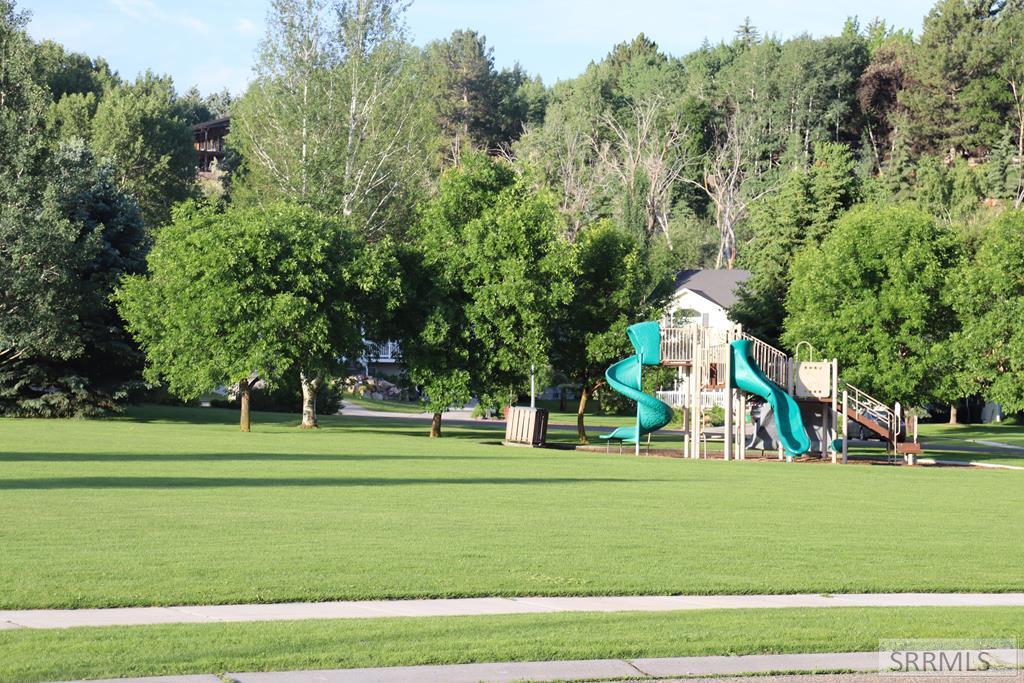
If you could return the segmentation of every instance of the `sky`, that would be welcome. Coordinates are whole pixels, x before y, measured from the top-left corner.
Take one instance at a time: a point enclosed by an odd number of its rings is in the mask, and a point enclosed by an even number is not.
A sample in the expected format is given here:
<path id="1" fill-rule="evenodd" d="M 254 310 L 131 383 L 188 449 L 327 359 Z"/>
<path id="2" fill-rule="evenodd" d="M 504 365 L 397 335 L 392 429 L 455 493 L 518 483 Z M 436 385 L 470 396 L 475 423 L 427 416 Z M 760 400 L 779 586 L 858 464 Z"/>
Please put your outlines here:
<path id="1" fill-rule="evenodd" d="M 614 45 L 643 32 L 669 54 L 680 55 L 699 47 L 705 38 L 713 42 L 730 39 L 747 16 L 762 34 L 788 38 L 805 32 L 817 36 L 839 33 L 847 16 L 858 16 L 863 26 L 878 16 L 894 26 L 920 32 L 922 20 L 935 0 L 615 0 L 414 0 L 406 18 L 414 41 L 420 45 L 448 36 L 455 29 L 472 28 L 485 35 L 500 69 L 518 62 L 531 74 L 540 74 L 546 84 L 578 76 L 591 61 L 600 61 Z M 148 68 L 171 75 L 180 92 L 195 84 L 205 94 L 226 88 L 236 94 L 243 91 L 250 78 L 254 52 L 262 36 L 269 0 L 17 0 L 18 7 L 32 12 L 29 30 L 34 39 L 54 39 L 73 51 L 104 57 L 123 77 L 131 78 Z"/>

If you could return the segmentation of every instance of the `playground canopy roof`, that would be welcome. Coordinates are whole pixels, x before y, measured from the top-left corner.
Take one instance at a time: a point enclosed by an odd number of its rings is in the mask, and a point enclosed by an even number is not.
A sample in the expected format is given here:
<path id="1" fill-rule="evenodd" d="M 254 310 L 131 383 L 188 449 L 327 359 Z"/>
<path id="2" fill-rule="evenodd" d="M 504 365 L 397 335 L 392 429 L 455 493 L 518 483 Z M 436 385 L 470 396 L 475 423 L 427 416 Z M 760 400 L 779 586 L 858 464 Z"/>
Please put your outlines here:
<path id="1" fill-rule="evenodd" d="M 750 271 L 735 269 L 691 269 L 678 272 L 675 281 L 675 291 L 682 289 L 687 289 L 706 298 L 725 309 L 729 309 L 737 300 L 736 291 L 739 285 L 749 279 L 751 275 Z"/>

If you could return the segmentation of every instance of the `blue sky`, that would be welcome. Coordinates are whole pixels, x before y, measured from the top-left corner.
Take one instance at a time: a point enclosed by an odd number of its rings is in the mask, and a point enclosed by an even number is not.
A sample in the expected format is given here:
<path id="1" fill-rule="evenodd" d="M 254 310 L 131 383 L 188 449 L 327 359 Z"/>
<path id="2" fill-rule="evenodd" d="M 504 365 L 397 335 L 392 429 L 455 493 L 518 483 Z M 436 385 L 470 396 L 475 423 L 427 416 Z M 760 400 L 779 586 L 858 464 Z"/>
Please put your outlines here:
<path id="1" fill-rule="evenodd" d="M 877 16 L 896 26 L 920 32 L 921 21 L 935 0 L 719 0 L 715 2 L 687 0 L 415 0 L 407 16 L 414 40 L 421 45 L 460 28 L 474 28 L 486 35 L 499 67 L 519 62 L 531 73 L 539 73 L 547 84 L 579 74 L 590 61 L 602 58 L 614 44 L 644 32 L 671 54 L 682 54 L 699 46 L 705 37 L 714 42 L 729 38 L 747 15 L 762 33 L 788 37 L 805 32 L 818 36 L 839 32 L 846 17 L 856 14 L 863 24 Z M 33 12 L 29 32 L 37 39 L 50 38 L 73 50 L 105 57 L 122 76 L 131 77 L 148 68 L 172 75 L 180 91 L 196 84 L 205 93 L 226 87 L 238 94 L 248 82 L 254 51 L 262 34 L 269 0 L 18 0 L 19 7 Z"/>

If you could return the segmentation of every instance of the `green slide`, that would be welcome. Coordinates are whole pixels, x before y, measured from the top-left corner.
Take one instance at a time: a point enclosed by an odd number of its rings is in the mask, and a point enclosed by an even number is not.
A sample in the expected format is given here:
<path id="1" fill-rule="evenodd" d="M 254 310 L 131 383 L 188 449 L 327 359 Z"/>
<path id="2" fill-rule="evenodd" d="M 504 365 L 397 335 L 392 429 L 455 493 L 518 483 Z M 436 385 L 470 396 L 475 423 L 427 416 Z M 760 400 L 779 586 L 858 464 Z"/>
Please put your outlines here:
<path id="1" fill-rule="evenodd" d="M 632 443 L 636 443 L 639 438 L 663 427 L 672 421 L 673 411 L 669 405 L 652 396 L 641 391 L 641 373 L 643 365 L 660 365 L 660 325 L 656 322 L 645 322 L 630 326 L 627 330 L 627 334 L 637 354 L 613 364 L 606 372 L 606 378 L 612 389 L 637 402 L 637 425 L 618 428 L 600 438 Z"/>
<path id="2" fill-rule="evenodd" d="M 777 433 L 787 455 L 795 457 L 806 453 L 810 448 L 810 440 L 803 423 L 799 407 L 795 400 L 782 388 L 766 377 L 750 356 L 750 340 L 738 340 L 730 343 L 732 357 L 730 382 L 733 387 L 764 398 L 770 404 L 776 423 Z"/>

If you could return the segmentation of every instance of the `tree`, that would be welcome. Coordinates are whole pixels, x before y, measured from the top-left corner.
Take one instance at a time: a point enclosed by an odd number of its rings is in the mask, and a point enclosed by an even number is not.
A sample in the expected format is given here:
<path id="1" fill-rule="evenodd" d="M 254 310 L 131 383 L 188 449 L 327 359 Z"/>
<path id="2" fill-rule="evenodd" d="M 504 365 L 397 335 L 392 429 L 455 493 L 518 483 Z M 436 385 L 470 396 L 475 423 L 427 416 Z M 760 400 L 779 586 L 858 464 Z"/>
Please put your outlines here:
<path id="1" fill-rule="evenodd" d="M 45 114 L 49 101 L 48 89 L 35 80 L 38 55 L 24 31 L 26 17 L 15 12 L 12 3 L 0 2 L 0 249 L 0 397 L 0 412 L 19 415 L 56 416 L 95 414 L 114 408 L 135 375 L 134 355 L 107 297 L 120 274 L 139 270 L 145 245 L 138 209 L 133 200 L 115 188 L 110 169 L 98 165 L 81 142 L 59 145 L 48 133 Z"/>
<path id="2" fill-rule="evenodd" d="M 860 76 L 857 88 L 857 97 L 860 110 L 865 118 L 864 125 L 868 143 L 872 152 L 875 167 L 881 168 L 884 162 L 893 156 L 898 135 L 906 118 L 905 109 L 899 99 L 899 93 L 907 85 L 908 79 L 906 72 L 910 51 L 914 48 L 911 40 L 904 38 L 895 38 L 882 43 L 874 50 L 869 64 Z"/>
<path id="3" fill-rule="evenodd" d="M 611 180 L 610 194 L 616 188 L 625 195 L 625 201 L 634 203 L 644 236 L 649 239 L 659 232 L 672 248 L 669 226 L 672 203 L 693 162 L 695 144 L 682 112 L 670 112 L 661 98 L 652 97 L 629 105 L 630 117 L 622 124 L 608 111 L 601 117 L 604 124 L 612 133 L 612 140 L 604 142 L 593 140 L 597 157 L 600 163 L 599 172 L 607 184 Z"/>
<path id="4" fill-rule="evenodd" d="M 196 160 L 193 134 L 179 104 L 170 78 L 157 76 L 148 71 L 133 82 L 108 90 L 98 105 L 92 125 L 91 147 L 98 158 L 109 160 L 115 170 L 119 186 L 134 195 L 138 202 L 148 229 L 154 228 L 169 220 L 172 205 L 189 197 L 194 188 L 196 173 Z"/>
<path id="5" fill-rule="evenodd" d="M 582 444 L 588 443 L 585 425 L 587 403 L 604 382 L 604 372 L 611 363 L 627 355 L 629 345 L 625 330 L 630 324 L 659 316 L 672 285 L 672 270 L 660 266 L 639 234 L 621 229 L 609 221 L 601 221 L 583 229 L 575 243 L 576 281 L 572 299 L 557 318 L 553 326 L 552 360 L 554 368 L 565 375 L 580 388 L 577 422 L 578 441 Z"/>
<path id="6" fill-rule="evenodd" d="M 498 111 L 500 103 L 493 57 L 493 49 L 488 47 L 483 36 L 472 30 L 455 30 L 449 38 L 433 42 L 426 47 L 427 72 L 431 80 L 432 99 L 445 147 L 444 152 L 447 163 L 457 163 L 464 148 L 490 150 L 498 145 Z"/>
<path id="7" fill-rule="evenodd" d="M 754 237 L 739 263 L 752 271 L 752 278 L 741 286 L 737 303 L 729 313 L 751 333 L 771 344 L 777 344 L 782 334 L 784 306 L 790 284 L 790 271 L 794 256 L 803 247 L 817 245 L 830 233 L 837 219 L 847 210 L 861 199 L 861 182 L 855 171 L 856 162 L 850 149 L 843 144 L 819 143 L 814 149 L 814 161 L 806 168 L 794 168 L 787 174 L 778 192 L 768 196 L 752 209 L 751 220 Z"/>
<path id="8" fill-rule="evenodd" d="M 868 205 L 849 211 L 819 246 L 801 250 L 793 265 L 783 340 L 790 349 L 807 340 L 826 356 L 838 358 L 844 379 L 887 402 L 899 401 L 905 405 L 921 405 L 945 397 L 944 377 L 954 368 L 946 343 L 957 322 L 946 293 L 947 277 L 958 261 L 958 242 L 953 232 L 917 208 Z"/>
<path id="9" fill-rule="evenodd" d="M 492 153 L 507 150 L 520 135 L 526 122 L 540 122 L 543 118 L 545 91 L 539 79 L 531 79 L 518 64 L 511 69 L 496 70 L 494 66 L 493 49 L 487 46 L 485 37 L 472 30 L 455 30 L 449 38 L 432 42 L 424 50 L 430 98 L 441 134 L 444 163 L 458 163 L 463 149 L 477 149 Z"/>
<path id="10" fill-rule="evenodd" d="M 908 110 L 911 137 L 917 150 L 946 155 L 951 149 L 962 152 L 990 146 L 1001 132 L 1008 104 L 1001 80 L 992 68 L 990 44 L 1000 16 L 1007 4 L 1002 0 L 940 0 L 924 20 L 924 29 L 919 42 L 911 53 L 908 70 L 914 86 L 901 90 L 900 101 Z"/>
<path id="11" fill-rule="evenodd" d="M 380 264 L 358 234 L 333 220 L 305 208 L 281 204 L 259 209 L 230 208 L 224 211 L 187 204 L 176 210 L 174 221 L 160 231 L 148 259 L 148 274 L 125 278 L 116 295 L 119 310 L 147 357 L 145 376 L 150 382 L 166 381 L 170 392 L 188 400 L 219 386 L 238 386 L 241 400 L 241 430 L 249 432 L 249 403 L 254 375 L 274 384 L 290 371 L 318 377 L 327 369 L 336 367 L 339 356 L 357 357 L 363 348 L 361 304 L 383 285 Z M 316 427 L 315 397 L 304 393 L 302 427 Z"/>
<path id="12" fill-rule="evenodd" d="M 754 135 L 755 124 L 748 118 L 741 120 L 740 115 L 733 111 L 722 123 L 716 135 L 716 144 L 705 157 L 703 179 L 687 181 L 705 193 L 714 207 L 714 219 L 719 236 L 715 268 L 727 267 L 732 269 L 737 255 L 737 228 L 740 222 L 745 219 L 752 203 L 760 199 L 768 190 L 749 190 L 750 182 L 755 173 L 753 161 L 750 157 L 750 143 Z"/>
<path id="13" fill-rule="evenodd" d="M 735 40 L 742 45 L 748 47 L 752 46 L 758 43 L 760 39 L 760 34 L 757 28 L 752 24 L 749 16 L 747 16 L 742 24 L 735 30 Z"/>
<path id="14" fill-rule="evenodd" d="M 1017 155 L 1024 158 L 1024 7 L 1016 5 L 1004 9 L 988 44 L 991 54 L 991 61 L 997 75 L 1008 89 L 1012 105 L 1010 119 L 1010 124 L 1015 133 L 1015 143 Z"/>
<path id="15" fill-rule="evenodd" d="M 226 89 L 204 96 L 200 92 L 196 86 L 192 86 L 178 99 L 183 111 L 187 122 L 193 125 L 228 116 L 233 99 L 231 93 Z"/>
<path id="16" fill-rule="evenodd" d="M 76 228 L 66 216 L 58 218 L 41 210 L 49 161 L 43 114 L 46 106 L 46 90 L 34 81 L 32 45 L 25 31 L 28 15 L 16 11 L 13 2 L 0 0 L 0 283 L 0 370 L 7 395 L 11 383 L 18 381 L 17 363 L 32 356 L 68 358 L 82 351 L 78 338 L 74 305 L 75 281 L 71 274 L 77 262 Z"/>
<path id="17" fill-rule="evenodd" d="M 120 83 L 120 78 L 110 68 L 109 64 L 102 58 L 93 59 L 81 53 L 67 52 L 61 44 L 51 41 L 45 40 L 34 46 L 33 62 L 33 74 L 37 81 L 47 89 L 51 102 L 57 102 L 66 95 L 82 95 L 91 93 L 98 98 L 102 96 L 104 90 Z"/>
<path id="18" fill-rule="evenodd" d="M 268 20 L 267 35 L 260 46 L 253 84 L 235 107 L 230 140 L 245 162 L 233 186 L 236 201 L 253 204 L 283 200 L 298 202 L 346 219 L 370 239 L 397 233 L 411 218 L 411 211 L 428 167 L 432 127 L 426 121 L 426 102 L 416 97 L 416 61 L 405 39 L 402 21 L 403 3 L 392 0 L 290 0 L 274 0 Z"/>
<path id="19" fill-rule="evenodd" d="M 98 165 L 81 140 L 62 145 L 53 154 L 47 168 L 47 185 L 36 215 L 40 225 L 54 229 L 65 253 L 63 259 L 49 265 L 61 302 L 49 301 L 49 291 L 22 291 L 21 296 L 40 303 L 50 315 L 56 314 L 63 331 L 58 335 L 65 347 L 59 350 L 42 348 L 26 351 L 4 372 L 0 372 L 0 401 L 3 411 L 12 414 L 46 416 L 92 415 L 117 410 L 119 401 L 126 399 L 128 390 L 136 386 L 141 367 L 141 355 L 132 344 L 109 298 L 120 276 L 143 272 L 148 242 L 136 201 L 117 188 L 111 168 Z"/>
<path id="20" fill-rule="evenodd" d="M 983 240 L 975 256 L 965 261 L 952 279 L 955 307 L 963 326 L 954 334 L 952 346 L 955 350 L 961 367 L 962 395 L 980 394 L 1003 405 L 1004 409 L 1011 412 L 1024 410 L 1024 283 L 1024 212 L 1007 211 L 986 227 Z"/>
<path id="21" fill-rule="evenodd" d="M 424 388 L 433 417 L 431 436 L 440 436 L 442 414 L 453 404 L 463 404 L 475 395 L 484 406 L 501 406 L 527 386 L 531 366 L 547 368 L 555 311 L 571 297 L 571 261 L 568 243 L 560 235 L 560 220 L 552 197 L 536 191 L 504 163 L 476 153 L 464 154 L 461 165 L 443 173 L 437 196 L 426 205 L 415 231 L 420 288 L 406 317 L 410 327 L 402 340 L 403 358 L 413 381 Z"/>
<path id="22" fill-rule="evenodd" d="M 542 125 L 529 126 L 514 147 L 518 160 L 530 169 L 541 185 L 554 191 L 559 203 L 559 209 L 567 225 L 567 236 L 572 242 L 585 224 L 596 218 L 601 210 L 600 190 L 595 167 L 597 163 L 597 151 L 593 143 L 592 129 L 598 125 L 598 117 L 585 109 L 565 103 L 558 103 L 548 109 Z"/>
<path id="23" fill-rule="evenodd" d="M 694 194 L 681 184 L 681 174 L 696 176 L 700 164 L 690 163 L 704 151 L 708 106 L 694 98 L 682 96 L 684 72 L 680 64 L 661 53 L 655 43 L 641 34 L 630 42 L 617 45 L 601 63 L 591 64 L 583 75 L 573 81 L 560 82 L 550 92 L 543 126 L 530 125 L 514 148 L 517 158 L 529 167 L 540 184 L 555 191 L 567 223 L 570 240 L 588 223 L 601 218 L 613 218 L 620 226 L 671 241 L 668 224 Z"/>
<path id="24" fill-rule="evenodd" d="M 400 233 L 412 217 L 412 207 L 425 178 L 431 127 L 424 124 L 425 103 L 415 98 L 415 61 L 405 40 L 402 20 L 403 4 L 394 0 L 340 0 L 329 6 L 326 0 L 274 0 L 266 36 L 260 48 L 254 82 L 236 106 L 231 139 L 245 162 L 231 185 L 236 203 L 260 205 L 277 200 L 296 202 L 340 218 L 370 241 Z M 314 395 L 322 379 L 312 376 L 303 379 L 304 392 Z"/>

